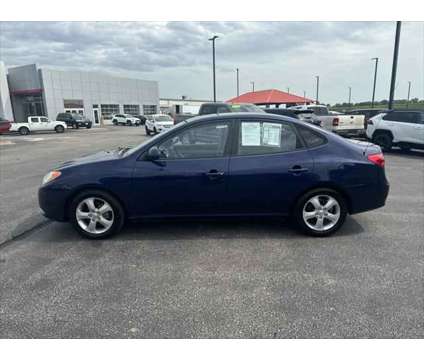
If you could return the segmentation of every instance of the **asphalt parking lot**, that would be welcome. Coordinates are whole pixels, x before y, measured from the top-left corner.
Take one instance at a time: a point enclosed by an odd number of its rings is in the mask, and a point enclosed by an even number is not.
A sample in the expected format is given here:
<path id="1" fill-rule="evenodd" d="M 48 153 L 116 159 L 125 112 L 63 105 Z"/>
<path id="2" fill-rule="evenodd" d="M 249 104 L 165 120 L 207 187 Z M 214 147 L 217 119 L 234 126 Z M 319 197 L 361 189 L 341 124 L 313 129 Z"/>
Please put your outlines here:
<path id="1" fill-rule="evenodd" d="M 39 134 L 26 137 L 14 136 L 0 136 L 0 240 L 9 240 L 0 246 L 0 338 L 51 338 L 135 337 L 152 338 L 228 338 L 281 338 L 306 337 L 335 338 L 367 337 L 374 338 L 423 338 L 424 329 L 424 152 L 403 153 L 395 150 L 386 155 L 386 169 L 391 188 L 386 207 L 377 210 L 349 217 L 341 231 L 329 238 L 311 238 L 300 235 L 284 221 L 235 220 L 231 221 L 142 223 L 127 226 L 121 234 L 109 240 L 91 241 L 80 238 L 68 224 L 47 222 L 13 239 L 22 223 L 39 221 L 37 189 L 44 174 L 57 163 L 92 152 L 145 141 L 144 128 L 111 127 L 103 129 L 72 130 L 62 134 Z"/>

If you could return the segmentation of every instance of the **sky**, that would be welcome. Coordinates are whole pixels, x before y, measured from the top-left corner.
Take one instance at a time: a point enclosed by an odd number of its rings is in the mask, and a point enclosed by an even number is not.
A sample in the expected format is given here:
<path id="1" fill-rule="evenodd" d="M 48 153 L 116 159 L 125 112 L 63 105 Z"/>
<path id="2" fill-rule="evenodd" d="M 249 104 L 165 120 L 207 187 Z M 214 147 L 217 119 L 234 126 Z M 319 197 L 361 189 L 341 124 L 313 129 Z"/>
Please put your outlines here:
<path id="1" fill-rule="evenodd" d="M 207 100 L 213 98 L 212 75 L 212 43 L 207 39 L 214 35 L 220 36 L 216 41 L 216 66 L 217 100 L 225 100 L 236 96 L 236 68 L 240 68 L 240 94 L 251 90 L 251 81 L 255 82 L 255 91 L 275 88 L 302 96 L 305 90 L 307 97 L 315 98 L 315 76 L 320 75 L 319 101 L 326 103 L 347 102 L 349 85 L 352 89 L 352 102 L 371 100 L 374 69 L 373 57 L 379 57 L 376 99 L 388 99 L 389 91 L 395 31 L 395 22 L 0 22 L 0 60 L 4 61 L 7 67 L 36 63 L 41 67 L 105 72 L 119 76 L 159 81 L 160 97 L 180 97 L 184 95 L 190 98 Z M 408 81 L 412 81 L 411 98 L 424 98 L 424 22 L 402 22 L 398 69 L 395 94 L 397 99 L 407 97 Z"/>

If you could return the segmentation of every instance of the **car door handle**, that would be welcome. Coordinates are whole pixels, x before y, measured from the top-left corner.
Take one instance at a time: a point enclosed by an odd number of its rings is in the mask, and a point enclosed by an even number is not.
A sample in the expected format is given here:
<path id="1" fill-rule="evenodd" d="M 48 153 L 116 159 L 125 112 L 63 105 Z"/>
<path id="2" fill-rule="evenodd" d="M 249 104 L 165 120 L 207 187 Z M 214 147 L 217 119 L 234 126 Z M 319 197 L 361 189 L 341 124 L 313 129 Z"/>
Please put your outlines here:
<path id="1" fill-rule="evenodd" d="M 212 180 L 222 177 L 224 174 L 224 172 L 221 172 L 215 169 L 214 169 L 204 174 L 209 177 L 208 178 Z"/>
<path id="2" fill-rule="evenodd" d="M 296 165 L 294 166 L 288 170 L 291 173 L 297 174 L 307 172 L 310 170 L 307 168 L 305 168 L 299 165 Z"/>

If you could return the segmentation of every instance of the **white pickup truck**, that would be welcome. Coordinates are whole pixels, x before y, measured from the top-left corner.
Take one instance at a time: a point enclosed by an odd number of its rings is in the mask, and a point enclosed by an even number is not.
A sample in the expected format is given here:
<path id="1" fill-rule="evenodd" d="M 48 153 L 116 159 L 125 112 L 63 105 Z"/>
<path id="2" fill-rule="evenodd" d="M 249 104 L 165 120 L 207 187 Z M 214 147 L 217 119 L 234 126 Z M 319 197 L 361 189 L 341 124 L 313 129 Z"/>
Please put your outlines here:
<path id="1" fill-rule="evenodd" d="M 32 132 L 43 131 L 55 131 L 58 133 L 63 133 L 67 127 L 65 122 L 61 121 L 50 121 L 47 117 L 41 116 L 29 116 L 26 122 L 15 122 L 11 123 L 11 127 L 10 127 L 9 131 L 13 131 L 18 132 L 22 135 L 27 135 Z"/>
<path id="2" fill-rule="evenodd" d="M 336 133 L 343 136 L 363 136 L 365 133 L 365 115 L 345 115 L 341 114 L 333 115 L 331 114 L 326 106 L 322 105 L 300 105 L 298 106 L 291 107 L 288 109 L 301 110 L 313 110 L 314 113 L 321 122 L 321 127 Z"/>

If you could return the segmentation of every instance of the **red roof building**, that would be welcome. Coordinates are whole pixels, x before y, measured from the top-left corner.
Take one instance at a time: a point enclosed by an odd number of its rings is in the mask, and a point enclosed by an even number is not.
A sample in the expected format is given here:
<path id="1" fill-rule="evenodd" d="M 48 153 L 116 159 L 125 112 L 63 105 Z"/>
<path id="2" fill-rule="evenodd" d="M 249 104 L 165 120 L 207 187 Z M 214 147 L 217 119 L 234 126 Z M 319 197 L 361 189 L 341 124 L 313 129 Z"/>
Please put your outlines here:
<path id="1" fill-rule="evenodd" d="M 274 105 L 278 106 L 282 104 L 291 105 L 296 105 L 309 104 L 314 103 L 314 100 L 292 94 L 275 89 L 265 90 L 250 92 L 246 93 L 234 98 L 230 99 L 225 102 L 230 103 L 250 103 L 258 105 Z"/>

